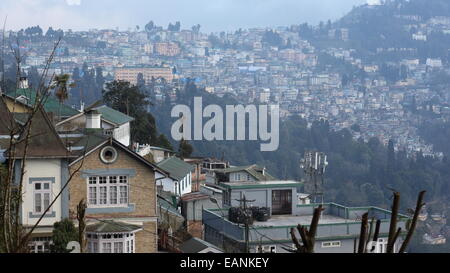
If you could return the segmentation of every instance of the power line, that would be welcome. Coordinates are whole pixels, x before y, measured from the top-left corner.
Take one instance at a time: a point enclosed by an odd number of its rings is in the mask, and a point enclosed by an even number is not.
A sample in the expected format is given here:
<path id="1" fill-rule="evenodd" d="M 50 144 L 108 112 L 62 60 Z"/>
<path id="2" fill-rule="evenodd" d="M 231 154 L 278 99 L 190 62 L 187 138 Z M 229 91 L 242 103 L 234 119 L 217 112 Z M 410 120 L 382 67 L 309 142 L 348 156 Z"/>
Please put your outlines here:
<path id="1" fill-rule="evenodd" d="M 264 237 L 268 239 L 272 242 L 278 244 L 279 244 L 292 249 L 292 246 L 288 245 L 284 243 L 282 243 L 273 239 L 266 235 L 259 232 L 255 227 L 251 227 L 253 231 L 254 230 L 257 233 L 262 237 Z"/>

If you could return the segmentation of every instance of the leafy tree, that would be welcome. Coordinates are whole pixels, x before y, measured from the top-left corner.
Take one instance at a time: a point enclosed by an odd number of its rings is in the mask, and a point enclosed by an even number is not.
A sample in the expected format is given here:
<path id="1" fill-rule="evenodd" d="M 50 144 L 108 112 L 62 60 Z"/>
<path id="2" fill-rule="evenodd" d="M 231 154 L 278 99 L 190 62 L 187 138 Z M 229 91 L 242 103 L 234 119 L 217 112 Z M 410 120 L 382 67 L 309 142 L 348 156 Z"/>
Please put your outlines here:
<path id="1" fill-rule="evenodd" d="M 272 30 L 267 30 L 264 34 L 262 38 L 262 42 L 264 42 L 272 46 L 280 46 L 283 44 L 283 40 L 280 35 L 276 32 Z"/>
<path id="2" fill-rule="evenodd" d="M 151 32 L 154 28 L 155 26 L 153 21 L 151 21 L 145 25 L 145 31 L 147 32 Z"/>
<path id="3" fill-rule="evenodd" d="M 67 253 L 70 251 L 66 249 L 68 243 L 71 241 L 78 241 L 78 231 L 75 226 L 71 220 L 66 218 L 59 222 L 54 223 L 53 229 L 52 240 L 53 244 L 49 246 L 52 253 Z"/>
<path id="4" fill-rule="evenodd" d="M 153 115 L 147 111 L 147 107 L 152 104 L 148 100 L 146 95 L 140 90 L 138 86 L 133 85 L 125 81 L 114 81 L 106 84 L 106 88 L 103 92 L 103 98 L 105 103 L 110 107 L 123 113 L 125 113 L 135 119 L 131 124 L 131 136 L 133 141 L 153 145 L 160 145 L 172 149 L 166 138 L 167 137 L 159 135 Z"/>

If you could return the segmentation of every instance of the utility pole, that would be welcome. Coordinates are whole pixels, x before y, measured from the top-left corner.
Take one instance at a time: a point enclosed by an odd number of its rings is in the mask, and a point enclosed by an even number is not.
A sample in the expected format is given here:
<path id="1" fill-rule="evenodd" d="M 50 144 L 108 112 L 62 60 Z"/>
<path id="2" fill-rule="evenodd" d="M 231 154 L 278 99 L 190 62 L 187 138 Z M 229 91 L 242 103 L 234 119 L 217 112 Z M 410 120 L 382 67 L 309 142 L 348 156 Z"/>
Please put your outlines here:
<path id="1" fill-rule="evenodd" d="M 247 203 L 255 202 L 257 200 L 247 200 L 244 193 L 243 198 L 244 199 L 235 199 L 235 200 L 240 202 L 242 209 L 242 203 L 243 205 L 243 211 L 245 219 L 244 221 L 245 233 L 245 253 L 249 253 L 249 220 L 248 220 L 251 215 L 249 216 L 247 213 Z"/>
<path id="2" fill-rule="evenodd" d="M 304 158 L 300 161 L 300 166 L 303 170 L 306 176 L 305 187 L 305 192 L 311 195 L 311 202 L 323 204 L 324 201 L 323 192 L 324 176 L 325 170 L 328 164 L 327 157 L 325 154 L 320 152 L 306 151 L 304 154 Z"/>

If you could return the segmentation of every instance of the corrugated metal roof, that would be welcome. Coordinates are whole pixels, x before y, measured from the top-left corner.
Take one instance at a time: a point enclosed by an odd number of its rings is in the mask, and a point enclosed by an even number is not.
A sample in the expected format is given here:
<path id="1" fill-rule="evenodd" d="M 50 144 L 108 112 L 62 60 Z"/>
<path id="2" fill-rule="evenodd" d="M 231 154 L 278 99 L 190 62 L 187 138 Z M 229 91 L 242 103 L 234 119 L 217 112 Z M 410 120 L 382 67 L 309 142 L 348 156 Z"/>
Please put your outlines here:
<path id="1" fill-rule="evenodd" d="M 60 115 L 64 117 L 69 117 L 78 114 L 79 112 L 71 107 L 61 103 L 54 97 L 51 95 L 47 96 L 43 104 L 44 108 L 47 113 L 52 113 L 56 116 Z M 21 96 L 24 96 L 28 98 L 28 106 L 32 106 L 35 104 L 36 94 L 35 90 L 29 89 L 17 89 L 14 93 L 12 92 L 8 93 L 7 96 L 13 99 L 15 99 Z"/>
<path id="2" fill-rule="evenodd" d="M 226 188 L 235 189 L 240 189 L 261 188 L 288 188 L 299 187 L 303 185 L 303 183 L 302 182 L 286 180 L 286 181 L 282 180 L 280 181 L 275 180 L 277 181 L 259 181 L 255 182 L 251 181 L 247 182 L 232 182 L 220 183 L 220 185 Z"/>
<path id="3" fill-rule="evenodd" d="M 179 181 L 183 179 L 188 173 L 194 170 L 194 166 L 191 165 L 181 160 L 176 157 L 170 157 L 158 163 L 157 166 L 163 170 L 169 173 L 170 176 L 175 179 Z"/>
<path id="4" fill-rule="evenodd" d="M 99 112 L 102 116 L 103 119 L 117 125 L 121 125 L 134 120 L 134 118 L 127 115 L 104 105 L 94 109 Z"/>
<path id="5" fill-rule="evenodd" d="M 174 214 L 180 217 L 184 217 L 179 212 L 173 205 L 173 204 L 163 198 L 159 196 L 158 197 L 158 207 L 160 207 L 165 211 L 169 211 Z M 159 214 L 159 210 L 158 208 L 158 212 Z"/>
<path id="6" fill-rule="evenodd" d="M 109 220 L 106 220 L 102 221 L 92 225 L 88 225 L 86 228 L 86 232 L 99 233 L 106 233 L 125 232 L 133 232 L 142 229 L 142 227 L 140 226 L 125 223 L 116 221 Z"/>
<path id="7" fill-rule="evenodd" d="M 221 249 L 216 246 L 215 246 L 210 243 L 195 237 L 194 237 L 189 240 L 185 242 L 181 245 L 180 250 L 184 253 L 198 253 L 203 250 L 207 248 L 213 248 L 217 250 L 222 251 Z"/>
<path id="8" fill-rule="evenodd" d="M 231 173 L 244 171 L 248 173 L 253 176 L 256 180 L 261 181 L 270 181 L 277 180 L 277 178 L 276 178 L 270 174 L 263 167 L 253 164 L 255 165 L 243 166 L 233 167 L 221 170 L 218 170 L 218 172 L 221 172 L 226 174 Z M 264 173 L 263 175 L 263 169 Z"/>

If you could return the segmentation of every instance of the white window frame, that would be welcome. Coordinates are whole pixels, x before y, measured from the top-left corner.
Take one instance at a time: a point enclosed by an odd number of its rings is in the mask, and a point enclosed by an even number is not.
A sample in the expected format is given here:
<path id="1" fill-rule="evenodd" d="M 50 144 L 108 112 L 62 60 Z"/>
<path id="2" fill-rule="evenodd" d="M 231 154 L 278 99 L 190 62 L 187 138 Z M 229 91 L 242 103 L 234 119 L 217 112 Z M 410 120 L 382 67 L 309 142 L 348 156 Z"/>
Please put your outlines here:
<path id="1" fill-rule="evenodd" d="M 52 237 L 34 237 L 28 245 L 31 254 L 32 253 L 49 253 L 50 251 L 50 249 L 49 248 L 52 243 Z M 39 247 L 41 247 L 42 251 L 39 251 Z"/>
<path id="2" fill-rule="evenodd" d="M 135 253 L 135 232 L 116 232 L 114 233 L 86 233 L 87 237 L 88 252 L 91 253 Z M 104 248 L 103 244 L 110 244 L 111 252 L 104 252 Z M 116 245 L 121 243 L 122 245 L 121 251 L 117 251 Z"/>
<path id="3" fill-rule="evenodd" d="M 241 177 L 240 173 L 236 173 L 235 176 L 235 180 L 237 181 L 241 181 Z"/>
<path id="4" fill-rule="evenodd" d="M 277 249 L 276 245 L 266 245 L 262 246 L 259 246 L 255 249 L 258 251 L 256 252 L 261 251 L 260 253 L 277 253 Z"/>
<path id="5" fill-rule="evenodd" d="M 327 242 L 322 242 L 321 245 L 322 248 L 334 248 L 341 247 L 341 241 L 325 241 Z"/>
<path id="6" fill-rule="evenodd" d="M 128 207 L 130 201 L 129 176 L 125 175 L 111 175 L 109 176 L 91 176 L 87 177 L 87 193 L 88 207 L 92 208 L 113 207 Z M 106 187 L 106 200 L 100 204 L 103 199 L 101 194 Z M 123 187 L 125 187 L 125 197 L 121 196 Z M 95 198 L 92 198 L 91 193 L 95 188 Z M 113 188 L 115 188 L 115 194 L 114 198 L 111 194 Z M 127 198 L 124 201 L 123 198 Z M 96 202 L 92 202 L 93 199 Z M 113 199 L 116 202 L 112 202 Z"/>
<path id="7" fill-rule="evenodd" d="M 53 182 L 50 180 L 46 180 L 44 181 L 33 181 L 31 185 L 32 185 L 33 193 L 33 210 L 32 210 L 34 215 L 40 215 L 47 209 L 44 204 L 45 194 L 48 194 L 48 205 L 50 205 L 52 201 L 52 188 Z M 39 211 L 36 210 L 36 195 L 39 194 L 40 198 L 40 206 L 41 210 Z M 36 187 L 37 183 L 38 185 L 39 183 L 41 188 L 37 190 Z M 48 184 L 48 189 L 44 189 L 44 185 L 45 185 Z M 51 212 L 50 208 L 47 212 L 47 214 L 51 213 Z"/>

